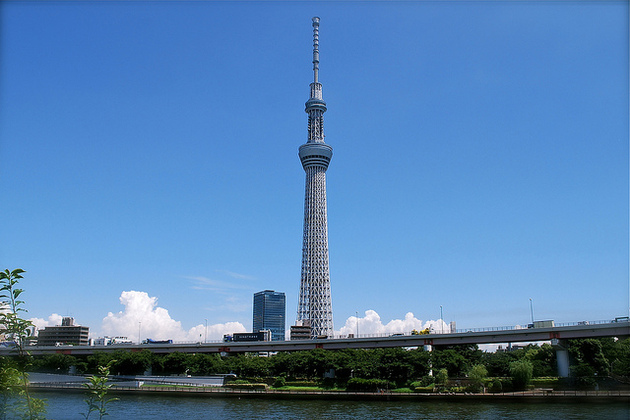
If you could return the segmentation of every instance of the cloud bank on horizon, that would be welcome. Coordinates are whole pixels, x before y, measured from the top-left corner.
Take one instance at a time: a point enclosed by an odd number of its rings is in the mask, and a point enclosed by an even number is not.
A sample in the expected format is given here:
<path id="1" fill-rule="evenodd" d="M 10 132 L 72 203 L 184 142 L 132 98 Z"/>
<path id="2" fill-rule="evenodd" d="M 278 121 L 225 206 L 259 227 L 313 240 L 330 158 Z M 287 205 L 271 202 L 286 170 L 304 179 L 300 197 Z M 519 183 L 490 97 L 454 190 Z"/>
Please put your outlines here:
<path id="1" fill-rule="evenodd" d="M 103 318 L 100 333 L 91 330 L 90 336 L 94 339 L 96 335 L 114 337 L 126 337 L 134 342 L 148 338 L 159 340 L 171 339 L 178 342 L 197 342 L 206 340 L 206 327 L 202 323 L 187 330 L 182 327 L 181 322 L 173 319 L 167 309 L 158 306 L 157 297 L 152 297 L 145 291 L 122 291 L 119 301 L 125 308 L 117 313 L 110 312 Z M 207 341 L 214 341 L 221 340 L 224 334 L 238 332 L 246 332 L 245 326 L 238 322 L 229 322 L 222 324 L 207 325 Z M 46 319 L 40 318 L 32 318 L 31 320 L 38 330 L 47 326 L 60 325 L 62 317 L 56 313 Z"/>
<path id="2" fill-rule="evenodd" d="M 133 341 L 148 338 L 159 340 L 171 339 L 178 342 L 197 342 L 206 340 L 206 326 L 202 324 L 197 325 L 187 330 L 182 327 L 181 322 L 173 319 L 167 309 L 158 306 L 158 297 L 151 297 L 146 291 L 122 291 L 119 300 L 124 309 L 116 313 L 110 312 L 103 319 L 99 334 L 92 330 L 91 336 L 94 338 L 96 334 L 113 337 L 126 337 Z M 408 333 L 414 329 L 418 330 L 430 328 L 434 331 L 449 332 L 449 326 L 441 320 L 430 320 L 425 322 L 416 318 L 412 312 L 408 312 L 403 319 L 395 319 L 384 324 L 376 310 L 366 310 L 363 317 L 350 316 L 345 322 L 344 326 L 334 333 L 338 335 L 356 334 L 358 326 L 358 335 L 377 335 L 403 333 Z M 225 323 L 208 325 L 207 330 L 207 341 L 217 341 L 222 339 L 224 334 L 228 334 L 247 331 L 242 323 L 234 321 Z M 31 318 L 37 329 L 61 324 L 62 316 L 55 313 L 46 318 Z"/>
<path id="3" fill-rule="evenodd" d="M 415 329 L 418 330 L 429 328 L 433 331 L 437 331 L 450 332 L 449 326 L 443 320 L 430 320 L 425 322 L 416 318 L 412 312 L 408 312 L 403 319 L 395 319 L 390 321 L 384 325 L 379 315 L 375 310 L 367 310 L 363 318 L 352 316 L 346 320 L 345 324 L 336 334 L 342 335 L 357 334 L 357 330 L 360 336 L 369 335 L 381 335 L 401 333 L 408 333 Z"/>

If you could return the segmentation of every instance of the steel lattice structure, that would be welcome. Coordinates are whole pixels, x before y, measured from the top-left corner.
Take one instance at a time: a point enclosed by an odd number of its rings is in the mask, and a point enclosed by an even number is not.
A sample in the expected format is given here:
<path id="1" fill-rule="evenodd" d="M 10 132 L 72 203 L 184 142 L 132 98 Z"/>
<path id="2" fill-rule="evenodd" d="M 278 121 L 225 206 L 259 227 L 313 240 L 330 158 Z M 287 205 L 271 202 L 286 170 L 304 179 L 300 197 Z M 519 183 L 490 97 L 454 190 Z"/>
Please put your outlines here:
<path id="1" fill-rule="evenodd" d="M 310 97 L 305 106 L 305 110 L 308 114 L 308 140 L 299 149 L 299 157 L 306 173 L 305 190 L 304 221 L 301 278 L 297 320 L 310 323 L 311 329 L 311 338 L 323 335 L 333 336 L 333 324 L 329 266 L 327 217 L 326 188 L 326 171 L 332 157 L 332 147 L 324 143 L 323 115 L 327 108 L 322 98 L 322 85 L 318 82 L 319 59 L 319 17 L 313 17 L 313 63 L 314 81 L 310 85 Z"/>

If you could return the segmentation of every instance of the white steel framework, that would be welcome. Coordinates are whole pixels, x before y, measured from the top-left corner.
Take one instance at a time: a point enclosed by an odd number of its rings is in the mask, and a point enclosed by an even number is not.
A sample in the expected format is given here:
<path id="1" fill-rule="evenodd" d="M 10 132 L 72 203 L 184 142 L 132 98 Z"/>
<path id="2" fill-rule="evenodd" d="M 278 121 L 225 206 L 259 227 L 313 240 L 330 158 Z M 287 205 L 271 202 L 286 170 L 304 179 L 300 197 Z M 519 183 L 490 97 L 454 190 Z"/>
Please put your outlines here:
<path id="1" fill-rule="evenodd" d="M 297 320 L 311 325 L 311 337 L 333 336 L 333 324 L 329 264 L 327 218 L 326 187 L 326 171 L 332 157 L 332 147 L 324 143 L 323 116 L 327 106 L 322 97 L 322 85 L 318 82 L 319 59 L 319 17 L 313 17 L 313 61 L 314 81 L 310 85 L 310 98 L 305 104 L 308 115 L 308 141 L 299 148 L 299 157 L 306 173 L 305 190 L 304 219 L 301 277 Z"/>

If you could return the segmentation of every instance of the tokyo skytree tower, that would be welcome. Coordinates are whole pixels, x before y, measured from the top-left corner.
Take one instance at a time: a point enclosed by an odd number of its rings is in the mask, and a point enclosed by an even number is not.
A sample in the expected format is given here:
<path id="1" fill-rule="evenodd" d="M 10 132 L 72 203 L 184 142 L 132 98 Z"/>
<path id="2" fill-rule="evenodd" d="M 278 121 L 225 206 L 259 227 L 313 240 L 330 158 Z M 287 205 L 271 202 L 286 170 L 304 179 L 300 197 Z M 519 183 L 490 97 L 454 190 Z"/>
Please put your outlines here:
<path id="1" fill-rule="evenodd" d="M 332 157 L 332 147 L 324 143 L 323 114 L 327 109 L 322 97 L 322 84 L 318 82 L 319 60 L 319 18 L 315 16 L 312 20 L 313 32 L 313 63 L 314 81 L 310 85 L 310 97 L 305 106 L 305 110 L 308 114 L 308 140 L 299 149 L 299 157 L 306 173 L 305 190 L 304 219 L 301 278 L 297 320 L 311 325 L 311 338 L 323 335 L 333 336 L 333 324 L 329 266 L 327 217 L 326 190 L 326 171 Z"/>

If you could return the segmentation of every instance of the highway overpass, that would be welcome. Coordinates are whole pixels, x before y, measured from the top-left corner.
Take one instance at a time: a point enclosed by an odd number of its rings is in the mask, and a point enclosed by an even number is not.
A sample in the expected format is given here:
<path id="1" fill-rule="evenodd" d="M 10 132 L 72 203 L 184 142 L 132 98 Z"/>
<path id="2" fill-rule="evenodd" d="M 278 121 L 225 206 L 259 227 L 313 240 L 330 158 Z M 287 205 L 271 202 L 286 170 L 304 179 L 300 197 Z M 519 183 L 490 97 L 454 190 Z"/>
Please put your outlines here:
<path id="1" fill-rule="evenodd" d="M 131 345 L 89 346 L 59 346 L 53 347 L 31 346 L 27 349 L 33 356 L 59 353 L 77 356 L 92 354 L 97 351 L 106 352 L 119 350 L 140 351 L 147 349 L 155 353 L 169 353 L 173 352 L 192 353 L 221 353 L 270 352 L 309 350 L 318 348 L 332 350 L 351 348 L 358 349 L 401 347 L 418 347 L 428 345 L 435 347 L 451 345 L 531 342 L 552 340 L 556 343 L 561 343 L 565 340 L 580 338 L 623 337 L 630 336 L 630 321 L 619 322 L 577 323 L 576 324 L 542 328 L 492 328 L 455 333 L 416 335 L 409 334 L 374 337 L 342 338 L 264 342 L 230 342 L 153 344 Z M 0 349 L 0 355 L 8 355 L 14 353 L 15 349 Z"/>

